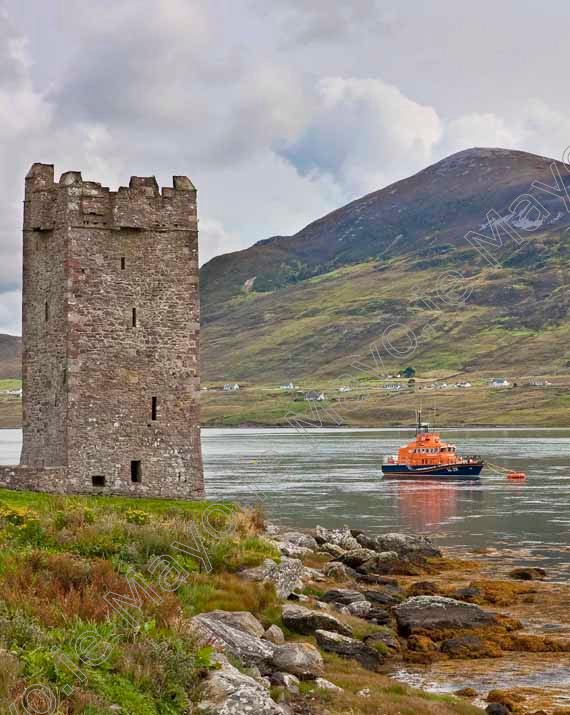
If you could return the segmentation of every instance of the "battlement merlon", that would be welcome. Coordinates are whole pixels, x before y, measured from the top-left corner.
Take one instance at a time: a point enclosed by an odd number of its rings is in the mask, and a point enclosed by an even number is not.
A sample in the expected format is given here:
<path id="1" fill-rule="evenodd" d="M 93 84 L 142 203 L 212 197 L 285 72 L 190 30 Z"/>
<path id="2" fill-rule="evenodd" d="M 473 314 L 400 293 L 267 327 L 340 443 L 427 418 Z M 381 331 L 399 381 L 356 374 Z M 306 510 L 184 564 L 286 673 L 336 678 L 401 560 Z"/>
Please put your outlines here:
<path id="1" fill-rule="evenodd" d="M 24 230 L 50 230 L 60 227 L 80 228 L 172 230 L 197 230 L 196 189 L 187 176 L 173 176 L 173 187 L 164 187 L 160 190 L 155 177 L 131 177 L 128 187 L 121 187 L 114 193 L 99 183 L 83 180 L 81 172 L 69 171 L 62 174 L 58 183 L 54 181 L 54 165 L 35 163 L 26 176 L 26 191 L 24 213 Z"/>

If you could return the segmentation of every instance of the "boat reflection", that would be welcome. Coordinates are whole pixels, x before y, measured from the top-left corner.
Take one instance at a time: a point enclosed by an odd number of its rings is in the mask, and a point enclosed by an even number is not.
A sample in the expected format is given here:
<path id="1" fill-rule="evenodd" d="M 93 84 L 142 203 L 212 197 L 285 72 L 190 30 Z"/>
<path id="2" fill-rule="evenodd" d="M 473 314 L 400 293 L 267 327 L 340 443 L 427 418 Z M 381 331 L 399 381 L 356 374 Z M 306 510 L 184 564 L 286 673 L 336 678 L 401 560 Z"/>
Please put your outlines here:
<path id="1" fill-rule="evenodd" d="M 406 526 L 418 531 L 427 531 L 439 526 L 456 517 L 464 517 L 466 511 L 472 511 L 474 505 L 482 502 L 484 498 L 484 491 L 478 486 L 465 482 L 443 483 L 439 480 L 424 480 L 420 481 L 394 480 L 391 485 L 400 514 L 401 520 Z"/>

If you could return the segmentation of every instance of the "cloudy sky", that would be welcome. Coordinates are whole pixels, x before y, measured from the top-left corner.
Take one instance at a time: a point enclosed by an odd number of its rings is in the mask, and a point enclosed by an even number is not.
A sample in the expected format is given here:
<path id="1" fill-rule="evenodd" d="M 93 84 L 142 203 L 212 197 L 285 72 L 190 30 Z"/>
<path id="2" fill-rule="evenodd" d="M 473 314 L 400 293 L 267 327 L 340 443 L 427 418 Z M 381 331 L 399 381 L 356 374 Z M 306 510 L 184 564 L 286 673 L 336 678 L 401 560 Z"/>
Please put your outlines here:
<path id="1" fill-rule="evenodd" d="M 270 235 L 292 233 L 314 219 L 348 201 L 416 171 L 450 153 L 475 145 L 516 148 L 559 158 L 570 143 L 570 112 L 566 62 L 569 48 L 570 6 L 566 0 L 480 0 L 476 3 L 445 0 L 390 2 L 383 0 L 98 0 L 89 4 L 63 0 L 0 0 L 0 332 L 20 334 L 21 205 L 24 177 L 32 161 L 55 163 L 57 176 L 65 170 L 82 170 L 84 178 L 100 181 L 114 189 L 127 183 L 130 175 L 156 175 L 161 184 L 169 185 L 173 174 L 189 174 L 199 190 L 201 260 L 240 249 Z"/>

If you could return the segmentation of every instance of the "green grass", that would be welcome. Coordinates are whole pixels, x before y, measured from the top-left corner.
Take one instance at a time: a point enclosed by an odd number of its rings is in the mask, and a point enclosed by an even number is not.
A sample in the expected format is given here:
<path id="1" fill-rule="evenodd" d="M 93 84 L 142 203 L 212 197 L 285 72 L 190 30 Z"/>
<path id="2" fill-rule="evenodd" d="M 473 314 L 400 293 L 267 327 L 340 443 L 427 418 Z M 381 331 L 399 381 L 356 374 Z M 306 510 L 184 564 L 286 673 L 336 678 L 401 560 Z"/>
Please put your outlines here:
<path id="1" fill-rule="evenodd" d="M 0 391 L 9 390 L 19 390 L 22 386 L 22 381 L 19 379 L 0 379 Z"/>
<path id="2" fill-rule="evenodd" d="M 111 715 L 117 705 L 130 715 L 174 715 L 192 710 L 201 684 L 209 668 L 211 649 L 198 643 L 187 625 L 192 615 L 215 608 L 249 610 L 268 621 L 276 616 L 277 599 L 273 587 L 245 582 L 231 573 L 241 565 L 257 565 L 268 557 L 280 557 L 273 547 L 258 536 L 259 516 L 232 506 L 224 516 L 217 512 L 220 533 L 226 530 L 228 518 L 234 519 L 235 531 L 229 537 L 214 539 L 202 528 L 201 518 L 209 502 L 183 502 L 115 497 L 67 497 L 0 489 L 0 665 L 0 713 L 5 713 L 27 684 L 40 682 L 58 693 L 66 684 L 75 688 L 60 712 L 68 714 L 87 713 Z M 159 604 L 143 593 L 139 604 L 127 607 L 135 623 L 130 625 L 103 598 L 109 591 L 129 596 L 128 573 L 137 574 L 162 597 Z M 79 638 L 89 631 L 108 644 L 103 661 L 95 664 L 80 663 L 75 648 Z M 207 575 L 198 559 L 177 552 L 169 546 L 175 541 L 195 547 L 189 525 L 198 529 L 214 569 Z M 68 669 L 58 664 L 50 648 L 55 647 L 87 675 L 81 686 Z M 165 585 L 163 568 L 148 569 L 156 558 L 175 558 L 178 566 Z"/>

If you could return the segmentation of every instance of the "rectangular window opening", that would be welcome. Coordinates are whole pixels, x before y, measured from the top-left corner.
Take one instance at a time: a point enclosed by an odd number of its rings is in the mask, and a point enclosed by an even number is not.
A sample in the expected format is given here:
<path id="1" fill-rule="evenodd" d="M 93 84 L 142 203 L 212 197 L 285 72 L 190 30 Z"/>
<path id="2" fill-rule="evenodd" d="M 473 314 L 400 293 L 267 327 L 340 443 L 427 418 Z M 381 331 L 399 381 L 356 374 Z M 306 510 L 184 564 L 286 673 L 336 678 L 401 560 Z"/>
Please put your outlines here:
<path id="1" fill-rule="evenodd" d="M 131 481 L 135 483 L 140 483 L 142 480 L 142 465 L 140 460 L 132 460 L 131 463 Z"/>
<path id="2" fill-rule="evenodd" d="M 126 259 L 125 257 L 121 257 L 121 270 L 125 270 L 126 266 Z"/>
<path id="3" fill-rule="evenodd" d="M 96 475 L 92 476 L 92 485 L 95 487 L 104 487 L 105 485 L 105 476 L 103 475 Z"/>
<path id="4" fill-rule="evenodd" d="M 49 304 L 47 300 L 45 303 L 45 322 L 48 322 L 49 318 Z"/>
<path id="5" fill-rule="evenodd" d="M 137 327 L 137 312 L 136 308 L 133 308 L 132 311 L 132 327 Z"/>
<path id="6" fill-rule="evenodd" d="M 157 397 L 153 396 L 152 399 L 151 417 L 153 421 L 157 421 L 157 408 L 158 406 Z"/>

